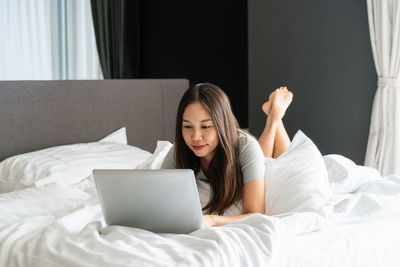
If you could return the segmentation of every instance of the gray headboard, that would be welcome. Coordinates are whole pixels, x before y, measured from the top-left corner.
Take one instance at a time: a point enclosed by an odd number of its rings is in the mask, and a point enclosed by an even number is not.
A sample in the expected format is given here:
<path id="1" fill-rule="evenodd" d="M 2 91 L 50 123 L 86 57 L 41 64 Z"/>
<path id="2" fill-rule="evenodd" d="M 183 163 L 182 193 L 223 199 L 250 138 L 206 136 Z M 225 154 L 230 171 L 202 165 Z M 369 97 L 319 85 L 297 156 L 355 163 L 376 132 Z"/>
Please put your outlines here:
<path id="1" fill-rule="evenodd" d="M 181 97 L 190 84 L 187 79 L 138 79 L 136 80 L 87 80 L 49 81 L 0 81 L 0 160 L 18 154 L 58 145 L 96 141 L 115 130 L 126 126 L 129 144 L 145 149 L 151 152 L 154 150 L 157 140 L 166 140 L 173 141 L 175 128 L 175 119 L 177 107 Z"/>

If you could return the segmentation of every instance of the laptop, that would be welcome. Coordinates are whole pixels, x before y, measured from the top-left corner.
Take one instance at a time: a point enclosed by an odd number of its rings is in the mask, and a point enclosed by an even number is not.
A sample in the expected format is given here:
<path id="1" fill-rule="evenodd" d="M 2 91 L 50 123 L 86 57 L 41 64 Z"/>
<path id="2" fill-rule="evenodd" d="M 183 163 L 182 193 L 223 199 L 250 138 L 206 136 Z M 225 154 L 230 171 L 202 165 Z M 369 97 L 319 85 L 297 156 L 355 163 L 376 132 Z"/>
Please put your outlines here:
<path id="1" fill-rule="evenodd" d="M 93 176 L 105 221 L 107 225 L 118 225 L 139 228 L 157 233 L 167 233 L 186 234 L 202 228 L 203 224 L 203 219 L 201 207 L 195 179 L 193 171 L 189 169 L 168 169 L 146 170 L 93 170 Z"/>

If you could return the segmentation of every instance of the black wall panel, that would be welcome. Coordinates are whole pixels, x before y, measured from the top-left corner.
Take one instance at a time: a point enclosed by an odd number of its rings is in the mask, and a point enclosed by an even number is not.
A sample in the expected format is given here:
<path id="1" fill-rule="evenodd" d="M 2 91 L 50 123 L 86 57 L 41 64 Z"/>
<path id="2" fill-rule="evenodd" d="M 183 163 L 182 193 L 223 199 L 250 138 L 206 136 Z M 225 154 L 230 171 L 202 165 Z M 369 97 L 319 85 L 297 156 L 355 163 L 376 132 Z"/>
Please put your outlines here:
<path id="1" fill-rule="evenodd" d="M 284 121 L 291 138 L 299 128 L 314 141 L 323 154 L 334 153 L 341 154 L 350 158 L 359 164 L 363 164 L 368 137 L 373 98 L 376 88 L 376 74 L 372 54 L 368 26 L 366 0 L 317 0 L 301 1 L 281 0 L 279 1 L 249 1 L 249 119 L 250 129 L 256 134 L 260 133 L 265 123 L 265 118 L 260 109 L 262 102 L 271 90 L 282 85 L 288 86 L 294 93 L 294 99 Z"/>
<path id="2" fill-rule="evenodd" d="M 208 0 L 200 1 L 184 1 L 180 0 L 162 1 L 147 0 L 141 2 L 141 78 L 188 78 L 191 83 L 210 82 L 220 86 L 229 96 L 236 116 L 242 127 L 248 127 L 248 60 L 247 37 L 247 1 L 212 1 Z"/>

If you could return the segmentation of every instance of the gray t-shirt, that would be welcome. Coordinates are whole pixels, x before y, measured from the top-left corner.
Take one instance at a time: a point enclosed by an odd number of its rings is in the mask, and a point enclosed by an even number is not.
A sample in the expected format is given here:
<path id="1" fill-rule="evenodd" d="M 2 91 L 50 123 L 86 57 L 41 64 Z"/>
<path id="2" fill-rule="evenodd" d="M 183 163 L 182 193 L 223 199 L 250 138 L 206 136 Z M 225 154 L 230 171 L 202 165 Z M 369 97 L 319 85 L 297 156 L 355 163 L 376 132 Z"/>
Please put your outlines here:
<path id="1" fill-rule="evenodd" d="M 263 178 L 265 169 L 264 156 L 263 152 L 258 142 L 255 138 L 248 134 L 240 130 L 239 131 L 238 141 L 239 145 L 239 159 L 242 172 L 243 176 L 243 180 L 244 184 L 248 183 L 259 178 Z M 160 169 L 172 169 L 176 168 L 174 157 L 174 147 L 172 147 L 168 153 Z M 200 171 L 195 174 L 196 178 L 202 180 L 207 180 L 207 178 L 201 169 Z"/>

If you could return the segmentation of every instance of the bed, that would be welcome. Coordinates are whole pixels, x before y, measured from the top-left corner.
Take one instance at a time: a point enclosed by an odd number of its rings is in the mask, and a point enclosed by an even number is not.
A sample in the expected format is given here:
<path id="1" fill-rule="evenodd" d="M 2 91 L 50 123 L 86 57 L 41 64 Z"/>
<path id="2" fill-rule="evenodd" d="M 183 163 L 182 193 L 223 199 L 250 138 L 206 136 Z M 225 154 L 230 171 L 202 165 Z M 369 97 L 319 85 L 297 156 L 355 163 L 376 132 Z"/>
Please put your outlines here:
<path id="1" fill-rule="evenodd" d="M 276 160 L 266 158 L 266 214 L 255 214 L 225 226 L 201 229 L 186 235 L 154 233 L 139 229 L 119 226 L 105 226 L 104 221 L 90 173 L 93 168 L 159 168 L 173 141 L 176 109 L 180 98 L 189 85 L 187 79 L 149 79 L 143 80 L 67 81 L 0 81 L 0 266 L 308 266 L 400 266 L 400 173 L 382 178 L 375 169 L 357 165 L 341 155 L 321 155 L 313 142 L 301 130 L 296 134 L 289 149 Z M 202 206 L 209 192 L 207 185 L 199 182 L 198 187 Z M 231 214 L 240 213 L 240 207 L 232 207 Z"/>

